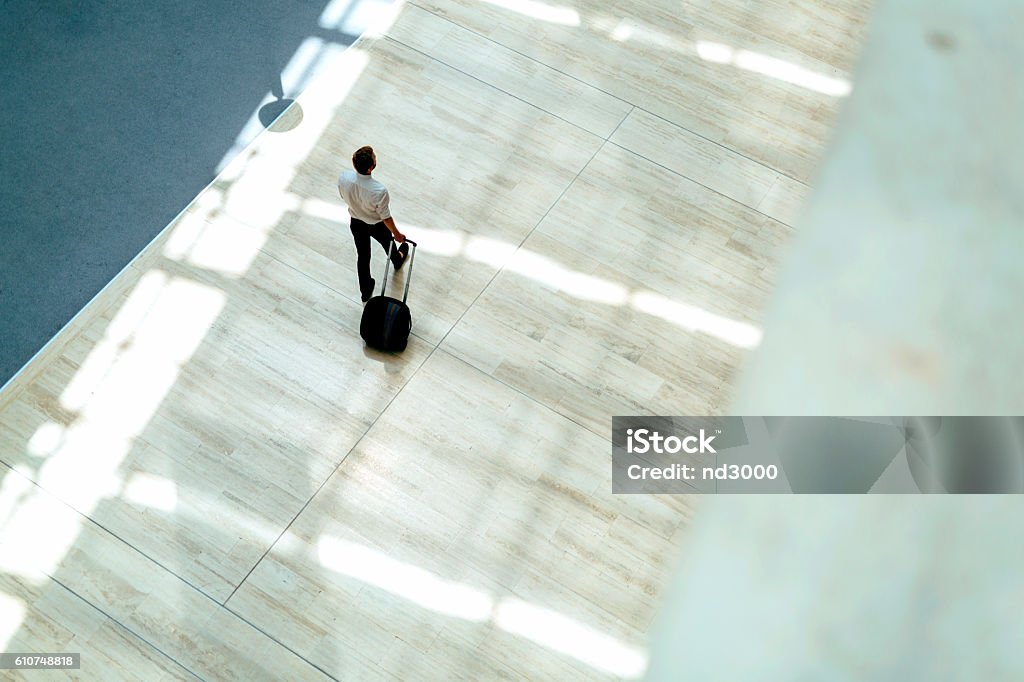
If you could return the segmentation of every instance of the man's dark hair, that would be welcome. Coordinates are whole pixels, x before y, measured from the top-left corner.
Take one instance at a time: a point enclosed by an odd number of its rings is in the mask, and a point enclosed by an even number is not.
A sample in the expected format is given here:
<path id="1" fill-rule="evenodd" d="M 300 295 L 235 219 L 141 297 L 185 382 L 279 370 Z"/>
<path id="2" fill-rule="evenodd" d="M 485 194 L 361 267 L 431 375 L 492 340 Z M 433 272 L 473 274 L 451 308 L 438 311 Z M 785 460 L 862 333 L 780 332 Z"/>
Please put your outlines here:
<path id="1" fill-rule="evenodd" d="M 363 146 L 354 152 L 352 159 L 353 165 L 357 172 L 364 175 L 369 174 L 374 166 L 374 153 L 371 146 Z"/>

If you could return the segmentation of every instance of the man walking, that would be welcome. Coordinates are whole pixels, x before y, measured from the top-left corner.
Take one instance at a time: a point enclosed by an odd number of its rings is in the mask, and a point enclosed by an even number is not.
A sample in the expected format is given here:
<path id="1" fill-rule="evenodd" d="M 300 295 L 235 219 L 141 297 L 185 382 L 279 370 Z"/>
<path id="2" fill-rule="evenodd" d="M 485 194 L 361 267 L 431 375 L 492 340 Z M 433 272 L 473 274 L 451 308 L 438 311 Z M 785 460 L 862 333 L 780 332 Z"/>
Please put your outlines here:
<path id="1" fill-rule="evenodd" d="M 370 237 L 381 243 L 386 253 L 391 253 L 392 262 L 396 271 L 400 269 L 408 256 L 408 244 L 404 244 L 406 238 L 397 228 L 389 210 L 389 194 L 387 188 L 370 175 L 376 166 L 376 158 L 372 147 L 364 146 L 355 151 L 352 157 L 354 171 L 346 170 L 340 174 L 338 182 L 339 194 L 348 207 L 351 218 L 350 226 L 357 252 L 357 270 L 362 301 L 366 303 L 373 294 L 375 282 L 370 273 L 371 250 Z M 393 253 L 389 250 L 393 240 L 402 245 Z"/>

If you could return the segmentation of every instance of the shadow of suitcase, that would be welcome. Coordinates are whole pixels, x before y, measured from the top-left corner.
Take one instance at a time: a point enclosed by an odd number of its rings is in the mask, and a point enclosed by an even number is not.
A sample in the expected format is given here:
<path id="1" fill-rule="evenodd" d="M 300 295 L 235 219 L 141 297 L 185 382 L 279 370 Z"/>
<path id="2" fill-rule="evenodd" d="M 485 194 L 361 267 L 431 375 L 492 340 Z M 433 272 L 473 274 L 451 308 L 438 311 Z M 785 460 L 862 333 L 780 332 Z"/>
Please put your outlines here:
<path id="1" fill-rule="evenodd" d="M 406 348 L 412 324 L 410 309 L 406 302 L 408 295 L 412 269 L 417 244 L 409 239 L 404 242 L 411 245 L 403 299 L 399 300 L 385 295 L 391 252 L 386 259 L 386 266 L 381 294 L 368 300 L 364 306 L 360 326 L 360 334 L 367 346 L 386 352 L 401 352 Z M 395 248 L 396 243 L 392 242 L 391 249 Z"/>

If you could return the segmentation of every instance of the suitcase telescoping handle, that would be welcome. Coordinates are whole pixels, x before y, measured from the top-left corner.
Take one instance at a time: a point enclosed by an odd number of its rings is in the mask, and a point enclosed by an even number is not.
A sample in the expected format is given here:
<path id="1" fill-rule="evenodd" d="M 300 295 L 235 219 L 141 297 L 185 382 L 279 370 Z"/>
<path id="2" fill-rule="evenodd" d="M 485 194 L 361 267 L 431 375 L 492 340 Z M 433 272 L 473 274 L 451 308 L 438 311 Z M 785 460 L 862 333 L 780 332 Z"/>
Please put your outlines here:
<path id="1" fill-rule="evenodd" d="M 404 243 L 412 245 L 408 256 L 410 260 L 405 279 L 405 287 L 402 302 L 405 303 L 407 299 L 411 280 L 411 275 L 417 243 L 407 238 Z M 384 296 L 386 289 L 392 250 L 394 251 L 396 242 L 392 240 L 386 260 L 386 265 L 381 295 Z"/>

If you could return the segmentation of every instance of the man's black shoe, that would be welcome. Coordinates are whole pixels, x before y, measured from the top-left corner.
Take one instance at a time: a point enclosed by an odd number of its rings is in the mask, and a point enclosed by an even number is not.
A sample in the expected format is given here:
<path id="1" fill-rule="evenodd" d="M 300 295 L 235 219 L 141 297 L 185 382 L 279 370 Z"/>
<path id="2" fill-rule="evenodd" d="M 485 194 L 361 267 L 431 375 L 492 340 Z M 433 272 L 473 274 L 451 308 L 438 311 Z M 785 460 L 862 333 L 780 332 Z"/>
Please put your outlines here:
<path id="1" fill-rule="evenodd" d="M 373 295 L 375 288 L 375 280 L 371 279 L 371 285 L 368 290 L 368 292 L 363 292 L 361 299 L 363 303 L 366 303 Z"/>

